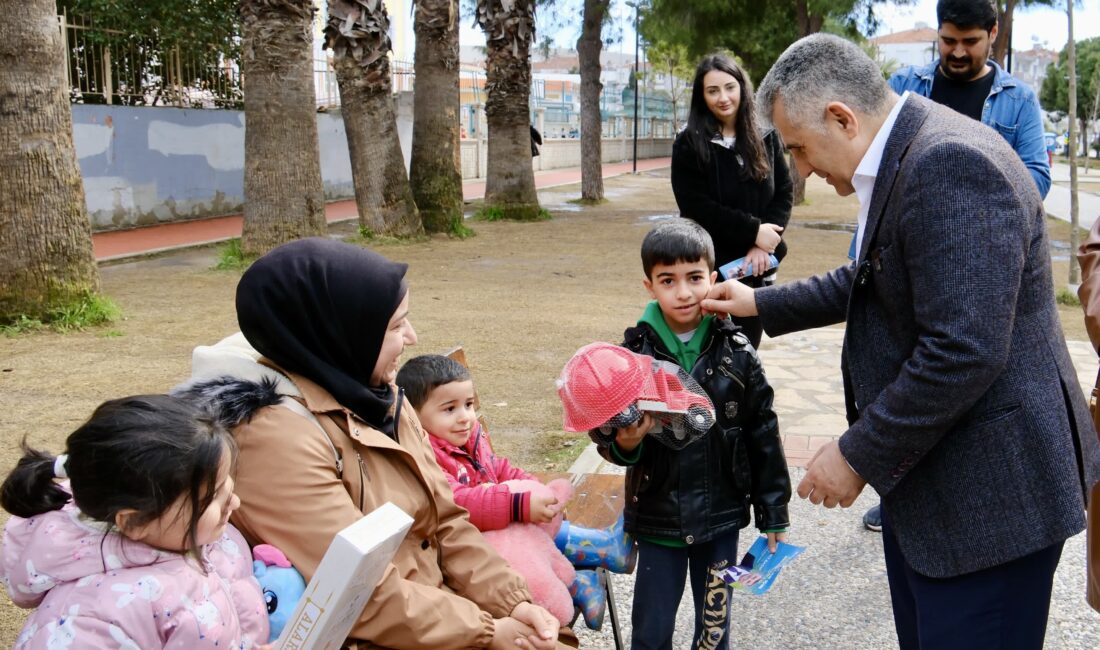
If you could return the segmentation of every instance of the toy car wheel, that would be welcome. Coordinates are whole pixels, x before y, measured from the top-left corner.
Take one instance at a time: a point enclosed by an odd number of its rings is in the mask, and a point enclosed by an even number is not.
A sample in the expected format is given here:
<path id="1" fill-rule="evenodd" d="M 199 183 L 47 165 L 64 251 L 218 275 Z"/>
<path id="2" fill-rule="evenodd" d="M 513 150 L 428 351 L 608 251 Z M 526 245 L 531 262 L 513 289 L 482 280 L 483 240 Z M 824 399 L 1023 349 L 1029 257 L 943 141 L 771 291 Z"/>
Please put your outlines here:
<path id="1" fill-rule="evenodd" d="M 688 426 L 697 431 L 702 432 L 708 431 L 715 424 L 715 419 L 713 413 L 709 410 L 698 405 L 692 405 L 688 407 L 686 419 Z"/>

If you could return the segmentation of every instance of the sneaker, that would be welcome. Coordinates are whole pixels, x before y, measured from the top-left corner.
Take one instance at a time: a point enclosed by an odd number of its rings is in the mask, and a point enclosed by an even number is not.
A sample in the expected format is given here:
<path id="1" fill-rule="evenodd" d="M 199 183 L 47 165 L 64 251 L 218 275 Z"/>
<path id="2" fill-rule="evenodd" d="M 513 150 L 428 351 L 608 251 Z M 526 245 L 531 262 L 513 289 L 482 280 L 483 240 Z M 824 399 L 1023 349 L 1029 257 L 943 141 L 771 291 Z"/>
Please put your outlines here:
<path id="1" fill-rule="evenodd" d="M 874 532 L 882 532 L 881 504 L 876 504 L 865 513 L 862 520 L 865 528 Z"/>

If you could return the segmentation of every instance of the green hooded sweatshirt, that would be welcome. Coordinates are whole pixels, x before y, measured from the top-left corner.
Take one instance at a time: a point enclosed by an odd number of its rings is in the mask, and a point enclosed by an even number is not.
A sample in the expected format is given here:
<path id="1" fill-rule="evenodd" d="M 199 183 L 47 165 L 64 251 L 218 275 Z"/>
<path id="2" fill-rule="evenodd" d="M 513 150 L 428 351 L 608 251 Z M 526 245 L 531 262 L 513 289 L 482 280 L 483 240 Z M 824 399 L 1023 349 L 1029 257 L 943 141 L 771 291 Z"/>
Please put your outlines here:
<path id="1" fill-rule="evenodd" d="M 686 343 L 682 342 L 678 337 L 669 327 L 657 301 L 653 300 L 647 306 L 637 324 L 648 324 L 656 333 L 662 343 L 675 359 L 680 367 L 690 374 L 711 331 L 714 319 L 712 315 L 704 316 L 695 331 L 690 341 Z"/>

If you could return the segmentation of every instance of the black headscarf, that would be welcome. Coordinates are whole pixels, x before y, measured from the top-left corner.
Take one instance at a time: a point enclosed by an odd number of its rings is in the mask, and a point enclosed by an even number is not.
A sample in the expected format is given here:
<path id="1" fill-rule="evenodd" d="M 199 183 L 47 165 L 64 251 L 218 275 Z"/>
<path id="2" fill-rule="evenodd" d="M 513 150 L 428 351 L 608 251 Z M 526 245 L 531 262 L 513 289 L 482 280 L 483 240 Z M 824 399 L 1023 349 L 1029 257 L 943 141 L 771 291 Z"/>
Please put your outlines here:
<path id="1" fill-rule="evenodd" d="M 387 415 L 395 399 L 391 386 L 372 386 L 370 381 L 389 322 L 407 291 L 403 279 L 408 265 L 391 261 L 362 247 L 321 238 L 308 238 L 281 245 L 257 260 L 242 276 L 236 292 L 236 309 L 240 329 L 253 348 L 282 368 L 303 375 L 328 391 L 343 405 L 371 425 L 386 430 L 393 427 Z"/>

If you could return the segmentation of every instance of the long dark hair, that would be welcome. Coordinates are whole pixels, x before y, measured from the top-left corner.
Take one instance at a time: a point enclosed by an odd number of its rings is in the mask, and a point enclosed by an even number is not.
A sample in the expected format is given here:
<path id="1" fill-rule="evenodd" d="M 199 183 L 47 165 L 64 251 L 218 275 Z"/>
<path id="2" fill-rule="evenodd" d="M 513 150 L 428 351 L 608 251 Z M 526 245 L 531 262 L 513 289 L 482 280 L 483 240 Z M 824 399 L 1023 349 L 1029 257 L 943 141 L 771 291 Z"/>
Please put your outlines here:
<path id="1" fill-rule="evenodd" d="M 770 167 L 763 140 L 756 126 L 753 88 L 750 79 L 728 55 L 717 53 L 704 57 L 697 67 L 693 83 L 690 107 L 686 130 L 691 143 L 701 161 L 710 162 L 710 142 L 721 130 L 721 124 L 706 105 L 704 83 L 706 73 L 716 70 L 727 73 L 736 79 L 740 87 L 740 101 L 735 122 L 736 138 L 734 149 L 744 162 L 748 177 L 758 181 L 764 180 L 770 171 Z"/>
<path id="2" fill-rule="evenodd" d="M 72 499 L 81 512 L 95 520 L 114 526 L 117 514 L 125 510 L 136 511 L 127 524 L 138 527 L 161 517 L 182 497 L 191 506 L 186 534 L 189 543 L 187 554 L 197 557 L 199 552 L 196 535 L 199 520 L 214 498 L 223 454 L 230 453 L 235 460 L 236 448 L 231 436 L 207 412 L 185 400 L 165 395 L 139 395 L 108 401 L 99 406 L 89 419 L 67 437 L 65 470 L 71 482 Z M 55 456 L 29 447 L 25 439 L 21 444 L 24 454 L 0 487 L 0 506 L 13 515 L 26 518 L 60 509 L 69 501 L 69 493 L 55 482 Z"/>

